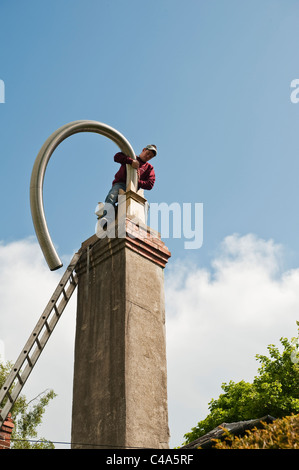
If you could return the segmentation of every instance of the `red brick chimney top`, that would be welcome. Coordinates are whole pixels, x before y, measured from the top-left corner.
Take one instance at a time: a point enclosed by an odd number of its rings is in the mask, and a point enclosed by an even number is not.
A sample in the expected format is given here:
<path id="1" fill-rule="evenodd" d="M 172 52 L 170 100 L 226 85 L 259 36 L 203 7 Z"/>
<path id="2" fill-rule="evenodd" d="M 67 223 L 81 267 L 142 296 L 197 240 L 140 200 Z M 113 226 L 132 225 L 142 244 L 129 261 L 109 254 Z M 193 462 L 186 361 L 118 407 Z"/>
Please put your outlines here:
<path id="1" fill-rule="evenodd" d="M 10 449 L 11 441 L 11 436 L 14 426 L 13 421 L 11 417 L 11 413 L 9 413 L 7 418 L 6 419 L 3 423 L 1 428 L 0 429 L 0 449 Z"/>

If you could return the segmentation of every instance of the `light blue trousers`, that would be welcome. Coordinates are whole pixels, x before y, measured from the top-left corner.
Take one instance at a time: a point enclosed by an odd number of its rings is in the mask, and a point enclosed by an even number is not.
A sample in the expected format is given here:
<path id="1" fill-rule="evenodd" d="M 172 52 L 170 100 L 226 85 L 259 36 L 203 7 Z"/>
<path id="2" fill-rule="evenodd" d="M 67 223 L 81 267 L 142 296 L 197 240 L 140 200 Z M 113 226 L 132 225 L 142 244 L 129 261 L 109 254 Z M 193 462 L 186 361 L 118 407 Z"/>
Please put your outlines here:
<path id="1" fill-rule="evenodd" d="M 113 217 L 115 217 L 115 211 L 114 214 L 111 214 L 111 204 L 114 208 L 118 200 L 119 189 L 123 189 L 125 192 L 126 188 L 126 184 L 124 183 L 115 183 L 110 190 L 107 195 L 105 201 L 104 209 L 103 213 L 103 217 L 105 217 L 108 222 L 109 223 L 113 221 Z"/>

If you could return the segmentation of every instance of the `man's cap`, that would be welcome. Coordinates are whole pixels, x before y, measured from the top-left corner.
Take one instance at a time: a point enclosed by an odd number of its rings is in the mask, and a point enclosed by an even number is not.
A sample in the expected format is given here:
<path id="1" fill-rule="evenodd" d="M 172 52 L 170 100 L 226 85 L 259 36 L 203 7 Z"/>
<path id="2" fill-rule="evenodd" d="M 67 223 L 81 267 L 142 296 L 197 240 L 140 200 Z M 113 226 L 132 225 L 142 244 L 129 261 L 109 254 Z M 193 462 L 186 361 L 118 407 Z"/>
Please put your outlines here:
<path id="1" fill-rule="evenodd" d="M 156 145 L 152 144 L 151 145 L 147 145 L 145 148 L 154 152 L 156 157 L 157 153 L 157 149 Z"/>

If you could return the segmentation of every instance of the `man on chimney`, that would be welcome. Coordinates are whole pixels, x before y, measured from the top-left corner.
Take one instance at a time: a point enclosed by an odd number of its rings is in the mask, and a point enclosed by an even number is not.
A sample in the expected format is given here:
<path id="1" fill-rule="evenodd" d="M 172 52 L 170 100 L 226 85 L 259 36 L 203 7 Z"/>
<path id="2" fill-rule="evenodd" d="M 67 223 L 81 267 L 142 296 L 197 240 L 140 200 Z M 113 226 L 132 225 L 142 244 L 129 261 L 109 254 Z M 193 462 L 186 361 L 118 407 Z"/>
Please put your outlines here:
<path id="1" fill-rule="evenodd" d="M 119 189 L 126 191 L 126 165 L 128 164 L 137 169 L 138 179 L 138 189 L 152 190 L 155 182 L 155 172 L 153 166 L 148 162 L 157 155 L 157 146 L 152 144 L 146 146 L 135 160 L 127 156 L 121 152 L 117 153 L 114 157 L 114 161 L 121 164 L 121 165 L 113 180 L 111 188 L 106 197 L 103 210 L 103 214 L 99 223 L 101 228 L 105 229 L 109 223 L 113 221 L 114 214 L 111 213 L 108 208 L 108 204 L 113 205 L 114 209 L 118 199 Z"/>

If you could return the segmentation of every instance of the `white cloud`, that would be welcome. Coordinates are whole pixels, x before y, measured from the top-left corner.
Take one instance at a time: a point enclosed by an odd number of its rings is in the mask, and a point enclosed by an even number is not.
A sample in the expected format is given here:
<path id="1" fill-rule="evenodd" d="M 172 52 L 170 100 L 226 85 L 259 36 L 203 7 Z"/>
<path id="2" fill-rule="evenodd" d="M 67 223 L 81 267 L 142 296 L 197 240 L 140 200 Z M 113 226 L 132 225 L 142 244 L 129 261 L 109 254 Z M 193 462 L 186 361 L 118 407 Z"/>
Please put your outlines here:
<path id="1" fill-rule="evenodd" d="M 232 380 L 252 380 L 257 371 L 255 353 L 267 354 L 267 345 L 273 343 L 279 345 L 280 336 L 293 337 L 296 333 L 296 322 L 299 318 L 299 269 L 283 272 L 281 265 L 283 249 L 271 241 L 264 241 L 252 235 L 243 236 L 233 235 L 225 239 L 209 269 L 170 260 L 165 272 L 166 318 L 168 369 L 169 424 L 172 437 L 170 446 L 181 445 L 184 434 L 206 416 L 210 399 L 219 397 L 222 382 Z M 15 360 L 28 338 L 64 271 L 50 272 L 34 239 L 27 239 L 7 244 L 0 244 L 0 341 L 7 360 Z M 59 396 L 50 404 L 39 434 L 54 441 L 70 441 L 73 364 L 73 352 L 75 328 L 76 292 L 72 298 L 24 388 L 24 394 L 30 399 L 47 388 L 52 388 Z"/>
<path id="2" fill-rule="evenodd" d="M 296 336 L 296 322 L 299 318 L 299 269 L 281 273 L 282 248 L 271 241 L 264 241 L 250 234 L 245 236 L 231 235 L 224 240 L 210 270 L 193 266 L 186 266 L 182 262 L 167 266 L 166 283 L 167 338 L 170 424 L 174 446 L 182 443 L 184 433 L 189 431 L 200 420 L 205 418 L 208 412 L 207 405 L 210 400 L 219 396 L 222 382 L 245 380 L 251 381 L 257 372 L 258 364 L 255 358 L 255 354 L 267 354 L 267 345 L 273 343 L 279 346 L 279 338 Z"/>
<path id="3" fill-rule="evenodd" d="M 63 270 L 51 272 L 45 262 L 39 246 L 32 238 L 14 242 L 6 245 L 0 243 L 0 338 L 5 359 L 15 362 L 41 315 L 63 274 Z M 73 353 L 75 322 L 76 293 L 75 292 L 57 325 L 22 391 L 28 399 L 32 399 L 46 389 L 53 389 L 59 395 L 51 403 L 48 408 L 40 430 L 40 435 L 52 440 L 61 441 L 70 441 L 73 362 Z"/>

